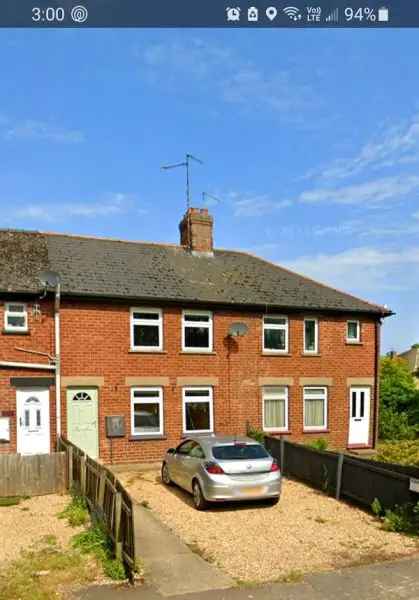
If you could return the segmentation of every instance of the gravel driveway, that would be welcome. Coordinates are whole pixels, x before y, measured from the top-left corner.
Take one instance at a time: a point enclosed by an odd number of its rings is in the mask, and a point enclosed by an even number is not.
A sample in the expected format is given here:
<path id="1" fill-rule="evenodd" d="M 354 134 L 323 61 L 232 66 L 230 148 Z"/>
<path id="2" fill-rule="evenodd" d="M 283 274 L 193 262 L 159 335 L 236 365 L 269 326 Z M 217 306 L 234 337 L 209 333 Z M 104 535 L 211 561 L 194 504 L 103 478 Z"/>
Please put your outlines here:
<path id="1" fill-rule="evenodd" d="M 61 512 L 70 501 L 70 497 L 66 495 L 54 495 L 35 497 L 21 501 L 18 505 L 6 507 L 0 507 L 0 564 L 18 557 L 21 551 L 40 540 L 45 536 L 54 536 L 60 546 L 65 547 L 69 542 L 72 536 L 82 529 L 69 527 L 66 520 L 57 518 L 57 513 Z"/>
<path id="2" fill-rule="evenodd" d="M 236 580 L 252 582 L 286 579 L 296 579 L 302 573 L 338 568 L 355 564 L 383 560 L 410 555 L 419 551 L 418 540 L 382 530 L 378 521 L 363 511 L 324 495 L 300 483 L 284 479 L 281 500 L 277 506 L 267 506 L 263 504 L 228 505 L 218 506 L 204 512 L 195 511 L 189 495 L 177 488 L 166 488 L 161 483 L 159 473 L 155 471 L 118 473 L 121 481 L 125 483 L 133 498 L 148 505 L 156 515 L 196 551 L 200 552 L 206 559 L 214 562 Z"/>

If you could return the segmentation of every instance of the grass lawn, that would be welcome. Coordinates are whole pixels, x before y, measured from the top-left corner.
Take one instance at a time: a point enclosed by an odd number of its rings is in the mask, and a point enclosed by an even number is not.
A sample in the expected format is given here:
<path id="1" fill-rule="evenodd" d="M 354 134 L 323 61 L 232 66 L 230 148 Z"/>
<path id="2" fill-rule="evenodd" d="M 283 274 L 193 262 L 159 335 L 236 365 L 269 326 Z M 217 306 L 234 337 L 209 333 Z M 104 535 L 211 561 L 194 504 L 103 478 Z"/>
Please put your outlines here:
<path id="1" fill-rule="evenodd" d="M 0 600 L 49 600 L 61 598 L 61 591 L 66 588 L 89 583 L 97 578 L 98 568 L 93 560 L 74 549 L 64 549 L 58 545 L 55 536 L 50 535 L 44 538 L 29 550 L 21 553 L 20 557 L 9 563 L 0 571 Z"/>
<path id="2" fill-rule="evenodd" d="M 413 441 L 392 441 L 394 442 L 386 441 L 387 442 L 382 441 L 378 444 L 377 453 L 375 459 L 380 461 L 405 465 L 410 465 L 419 467 L 419 440 Z"/>

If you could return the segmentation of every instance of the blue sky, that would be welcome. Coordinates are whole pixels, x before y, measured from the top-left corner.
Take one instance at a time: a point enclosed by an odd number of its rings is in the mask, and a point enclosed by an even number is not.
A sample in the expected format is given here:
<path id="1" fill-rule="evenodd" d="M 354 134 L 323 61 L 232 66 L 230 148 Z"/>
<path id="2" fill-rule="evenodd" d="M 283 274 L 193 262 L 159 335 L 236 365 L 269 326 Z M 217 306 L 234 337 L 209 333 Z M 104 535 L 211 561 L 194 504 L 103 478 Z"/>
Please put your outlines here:
<path id="1" fill-rule="evenodd" d="M 192 181 L 193 205 L 202 205 L 203 190 L 222 200 L 208 202 L 215 219 L 216 246 L 247 250 L 370 300 L 387 304 L 398 314 L 385 322 L 383 349 L 403 350 L 419 340 L 419 80 L 417 73 L 419 43 L 416 30 L 315 30 L 283 31 L 217 30 L 93 30 L 1 31 L 0 144 L 1 226 L 114 236 L 129 239 L 178 242 L 177 224 L 185 208 L 183 171 L 161 172 L 160 165 L 180 161 L 187 151 L 201 158 L 206 164 L 193 166 Z"/>

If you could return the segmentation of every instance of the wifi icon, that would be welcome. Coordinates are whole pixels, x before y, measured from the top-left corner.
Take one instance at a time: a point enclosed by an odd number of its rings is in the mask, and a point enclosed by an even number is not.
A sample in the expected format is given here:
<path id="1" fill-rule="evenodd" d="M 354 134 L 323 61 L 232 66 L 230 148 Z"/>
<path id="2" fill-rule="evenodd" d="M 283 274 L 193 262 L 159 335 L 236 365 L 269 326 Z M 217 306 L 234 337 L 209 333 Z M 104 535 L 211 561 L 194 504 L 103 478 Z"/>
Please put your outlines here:
<path id="1" fill-rule="evenodd" d="M 301 20 L 302 16 L 300 10 L 296 7 L 292 6 L 288 6 L 283 9 L 283 11 L 290 19 L 294 21 L 298 21 Z"/>

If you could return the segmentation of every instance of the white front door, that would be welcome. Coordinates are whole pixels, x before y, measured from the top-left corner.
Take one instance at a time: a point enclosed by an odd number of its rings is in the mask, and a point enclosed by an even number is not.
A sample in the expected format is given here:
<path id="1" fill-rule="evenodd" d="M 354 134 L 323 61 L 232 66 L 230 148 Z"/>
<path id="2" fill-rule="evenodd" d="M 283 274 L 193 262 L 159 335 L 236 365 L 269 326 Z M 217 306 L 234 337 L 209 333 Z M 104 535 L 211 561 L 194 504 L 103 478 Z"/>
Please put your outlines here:
<path id="1" fill-rule="evenodd" d="M 45 454 L 50 452 L 50 428 L 49 405 L 49 389 L 27 388 L 21 390 L 17 390 L 17 452 L 24 455 L 37 454 Z"/>
<path id="2" fill-rule="evenodd" d="M 348 445 L 368 445 L 369 441 L 370 407 L 370 388 L 350 387 L 349 409 L 350 413 L 349 428 L 349 436 Z"/>

